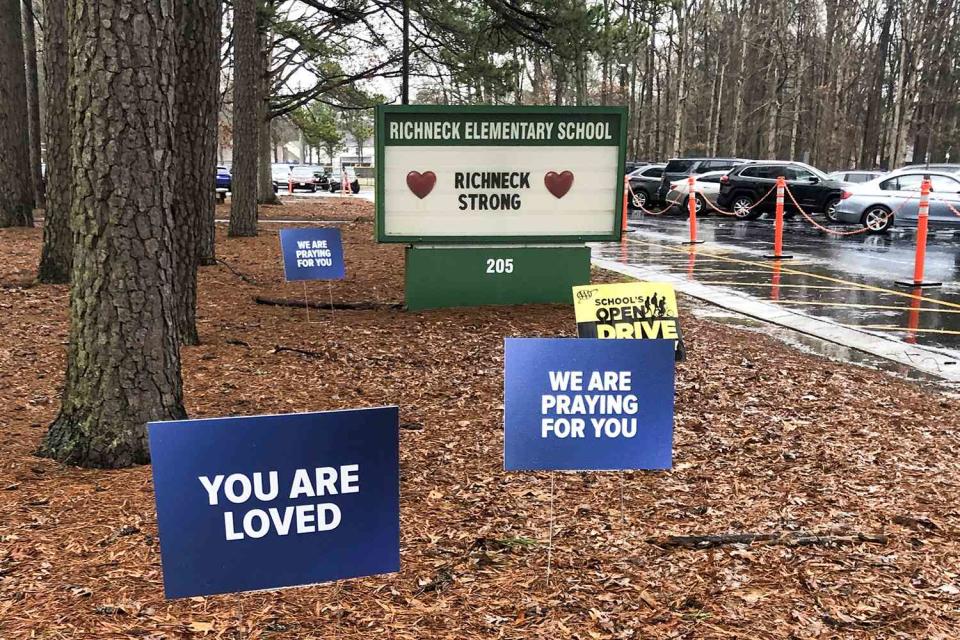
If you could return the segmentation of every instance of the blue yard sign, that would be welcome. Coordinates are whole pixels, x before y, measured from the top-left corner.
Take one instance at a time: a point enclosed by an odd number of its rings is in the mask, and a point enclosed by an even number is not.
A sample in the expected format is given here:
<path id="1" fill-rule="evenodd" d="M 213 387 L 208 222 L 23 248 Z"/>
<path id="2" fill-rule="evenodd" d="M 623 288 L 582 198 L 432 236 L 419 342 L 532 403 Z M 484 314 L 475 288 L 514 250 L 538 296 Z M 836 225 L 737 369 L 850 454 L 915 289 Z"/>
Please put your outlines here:
<path id="1" fill-rule="evenodd" d="M 339 280 L 345 277 L 344 255 L 340 230 L 329 228 L 286 228 L 280 230 L 280 237 L 285 279 L 289 281 L 322 280 Z"/>
<path id="2" fill-rule="evenodd" d="M 399 505 L 398 408 L 396 407 L 293 414 L 148 423 L 155 489 L 165 594 L 170 598 L 285 587 L 399 571 Z"/>
<path id="3" fill-rule="evenodd" d="M 672 340 L 624 340 L 511 338 L 505 340 L 505 433 L 504 464 L 505 470 L 604 470 L 667 469 L 671 468 L 674 400 L 674 345 Z"/>

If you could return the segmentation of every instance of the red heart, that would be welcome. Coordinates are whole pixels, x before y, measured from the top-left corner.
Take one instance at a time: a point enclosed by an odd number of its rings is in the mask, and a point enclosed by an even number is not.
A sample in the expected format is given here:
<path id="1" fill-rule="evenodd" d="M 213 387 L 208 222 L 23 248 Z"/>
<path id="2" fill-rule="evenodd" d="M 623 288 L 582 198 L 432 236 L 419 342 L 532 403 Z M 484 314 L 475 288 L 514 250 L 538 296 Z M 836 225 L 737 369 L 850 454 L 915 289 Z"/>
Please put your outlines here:
<path id="1" fill-rule="evenodd" d="M 428 195 L 433 189 L 436 183 L 437 178 L 435 173 L 431 171 L 427 171 L 423 173 L 416 171 L 410 171 L 406 177 L 406 181 L 407 185 L 410 189 L 418 198 L 422 199 Z"/>
<path id="2" fill-rule="evenodd" d="M 545 185 L 549 192 L 558 199 L 564 197 L 568 192 L 572 186 L 574 179 L 574 174 L 570 171 L 566 170 L 559 174 L 553 171 L 548 172 L 544 178 Z"/>

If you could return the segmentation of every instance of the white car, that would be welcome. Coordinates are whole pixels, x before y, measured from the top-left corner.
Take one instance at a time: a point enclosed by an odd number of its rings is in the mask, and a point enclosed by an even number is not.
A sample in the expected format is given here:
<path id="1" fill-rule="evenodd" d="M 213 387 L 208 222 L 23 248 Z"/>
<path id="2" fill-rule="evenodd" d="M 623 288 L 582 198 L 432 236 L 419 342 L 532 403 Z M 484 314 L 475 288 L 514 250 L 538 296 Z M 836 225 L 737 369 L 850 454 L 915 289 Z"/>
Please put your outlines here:
<path id="1" fill-rule="evenodd" d="M 727 170 L 709 172 L 694 176 L 694 187 L 696 210 L 698 216 L 709 212 L 710 208 L 704 201 L 704 197 L 715 207 L 720 191 L 720 178 L 730 172 Z M 667 194 L 667 200 L 676 203 L 675 208 L 684 214 L 688 209 L 689 188 L 687 178 L 670 182 L 670 188 Z M 704 208 L 708 209 L 704 213 Z"/>
<path id="2" fill-rule="evenodd" d="M 272 180 L 275 193 L 282 189 L 288 189 L 289 176 L 293 165 L 287 164 L 271 164 L 271 170 Z"/>
<path id="3" fill-rule="evenodd" d="M 838 171 L 830 173 L 827 177 L 831 179 L 842 183 L 847 186 L 851 186 L 863 184 L 872 181 L 885 173 L 881 171 L 855 170 L 849 170 L 847 171 Z"/>

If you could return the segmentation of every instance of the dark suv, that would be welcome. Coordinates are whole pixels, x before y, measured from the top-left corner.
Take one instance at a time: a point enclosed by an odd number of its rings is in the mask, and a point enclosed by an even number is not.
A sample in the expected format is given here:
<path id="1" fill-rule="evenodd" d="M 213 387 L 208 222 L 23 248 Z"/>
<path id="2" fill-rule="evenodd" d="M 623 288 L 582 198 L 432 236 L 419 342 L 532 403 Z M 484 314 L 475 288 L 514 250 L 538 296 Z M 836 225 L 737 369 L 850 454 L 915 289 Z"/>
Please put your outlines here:
<path id="1" fill-rule="evenodd" d="M 776 194 L 770 192 L 779 176 L 784 176 L 788 188 L 799 205 L 807 212 L 823 212 L 829 216 L 840 200 L 844 187 L 841 182 L 830 179 L 827 175 L 815 168 L 799 162 L 768 161 L 755 162 L 737 167 L 721 178 L 720 192 L 717 201 L 719 208 L 735 212 L 741 219 L 756 219 L 766 212 L 774 212 L 776 204 Z M 785 210 L 795 214 L 796 208 L 790 195 L 785 195 Z M 762 203 L 753 206 L 762 199 Z"/>
<path id="2" fill-rule="evenodd" d="M 733 158 L 677 158 L 669 161 L 664 169 L 656 199 L 659 203 L 664 203 L 672 182 L 678 182 L 680 179 L 713 171 L 727 170 L 744 163 L 749 162 L 748 160 Z"/>

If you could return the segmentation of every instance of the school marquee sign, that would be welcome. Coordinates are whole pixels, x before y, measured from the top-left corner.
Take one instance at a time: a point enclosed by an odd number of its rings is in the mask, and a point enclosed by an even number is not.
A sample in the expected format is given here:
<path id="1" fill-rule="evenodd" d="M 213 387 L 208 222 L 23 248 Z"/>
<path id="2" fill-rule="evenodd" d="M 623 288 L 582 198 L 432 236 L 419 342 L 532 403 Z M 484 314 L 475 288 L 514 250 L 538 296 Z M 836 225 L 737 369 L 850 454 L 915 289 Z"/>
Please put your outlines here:
<path id="1" fill-rule="evenodd" d="M 611 240 L 619 238 L 619 217 L 623 184 L 624 112 L 621 108 L 475 107 L 410 106 L 380 108 L 377 142 L 383 161 L 378 163 L 378 239 L 383 242 L 550 240 L 566 241 Z"/>
<path id="2" fill-rule="evenodd" d="M 626 133 L 626 109 L 619 107 L 465 106 L 384 106 L 377 108 L 376 150 L 377 154 L 376 240 L 410 244 L 407 253 L 407 303 L 410 308 L 496 303 L 555 302 L 567 300 L 570 286 L 589 282 L 589 254 L 582 242 L 619 240 Z"/>

